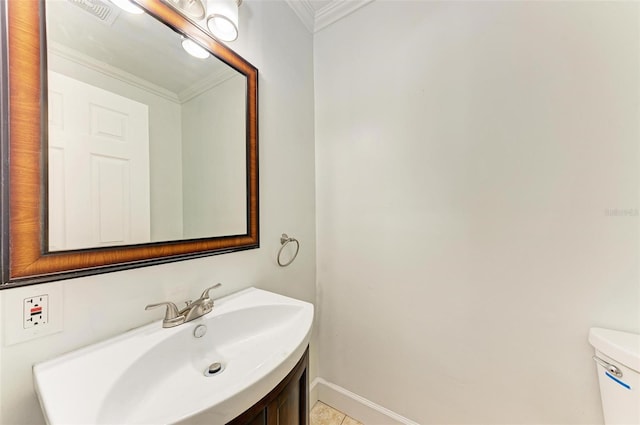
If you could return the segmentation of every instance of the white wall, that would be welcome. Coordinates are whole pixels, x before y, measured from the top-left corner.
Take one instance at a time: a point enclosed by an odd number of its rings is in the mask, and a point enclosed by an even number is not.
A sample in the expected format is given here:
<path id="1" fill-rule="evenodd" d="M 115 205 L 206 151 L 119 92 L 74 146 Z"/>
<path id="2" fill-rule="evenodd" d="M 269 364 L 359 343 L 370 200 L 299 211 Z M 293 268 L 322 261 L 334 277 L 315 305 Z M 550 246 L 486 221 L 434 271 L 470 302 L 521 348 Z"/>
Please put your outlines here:
<path id="1" fill-rule="evenodd" d="M 315 300 L 315 219 L 312 37 L 284 2 L 248 0 L 241 7 L 241 36 L 231 46 L 260 70 L 259 88 L 260 162 L 260 210 L 261 248 L 254 250 L 59 282 L 0 291 L 0 309 L 5 312 L 4 303 L 21 298 L 29 292 L 41 293 L 50 287 L 60 285 L 64 293 L 64 332 L 17 345 L 6 346 L 3 334 L 0 346 L 0 423 L 10 425 L 44 423 L 32 386 L 31 377 L 32 364 L 161 318 L 162 311 L 144 312 L 145 304 L 165 300 L 181 301 L 198 296 L 205 286 L 219 281 L 225 285 L 214 295 L 219 296 L 251 286 L 256 286 L 308 301 Z M 297 260 L 288 268 L 277 267 L 275 256 L 280 245 L 279 237 L 282 232 L 289 232 L 303 243 Z M 9 326 L 21 318 L 2 316 L 2 327 Z M 312 351 L 313 371 L 316 352 Z"/>
<path id="2" fill-rule="evenodd" d="M 246 78 L 239 74 L 213 87 L 182 105 L 183 175 L 183 199 L 184 233 L 185 238 L 194 238 L 206 236 L 236 235 L 247 233 L 246 202 L 246 143 Z"/>
<path id="3" fill-rule="evenodd" d="M 316 34 L 314 49 L 315 78 L 320 376 L 419 423 L 511 423 L 581 424 L 602 422 L 595 368 L 586 336 L 591 325 L 640 332 L 639 225 L 639 192 L 640 4 L 632 2 L 460 2 L 376 1 Z M 636 216 L 607 216 L 606 209 L 635 209 Z"/>
<path id="4" fill-rule="evenodd" d="M 130 84 L 126 80 L 112 77 L 59 54 L 54 50 L 48 56 L 48 68 L 78 80 L 109 91 L 147 105 L 149 109 L 149 137 L 150 141 L 149 154 L 150 176 L 151 240 L 158 241 L 181 239 L 183 232 L 183 221 L 182 202 L 175 202 L 182 199 L 182 190 L 181 105 L 150 92 Z M 75 57 L 81 58 L 81 54 L 77 53 Z"/>

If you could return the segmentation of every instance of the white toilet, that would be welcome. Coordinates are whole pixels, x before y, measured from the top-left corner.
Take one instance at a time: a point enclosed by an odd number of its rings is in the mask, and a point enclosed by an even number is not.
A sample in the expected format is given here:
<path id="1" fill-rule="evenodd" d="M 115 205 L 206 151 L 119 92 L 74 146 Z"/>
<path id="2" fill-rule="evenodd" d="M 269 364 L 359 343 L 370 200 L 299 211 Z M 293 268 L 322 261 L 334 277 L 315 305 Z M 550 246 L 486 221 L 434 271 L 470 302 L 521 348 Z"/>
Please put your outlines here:
<path id="1" fill-rule="evenodd" d="M 618 331 L 599 328 L 591 328 L 589 334 L 589 342 L 595 349 L 595 356 L 593 357 L 597 364 L 599 383 L 604 416 L 606 425 L 631 424 L 640 425 L 640 335 Z"/>

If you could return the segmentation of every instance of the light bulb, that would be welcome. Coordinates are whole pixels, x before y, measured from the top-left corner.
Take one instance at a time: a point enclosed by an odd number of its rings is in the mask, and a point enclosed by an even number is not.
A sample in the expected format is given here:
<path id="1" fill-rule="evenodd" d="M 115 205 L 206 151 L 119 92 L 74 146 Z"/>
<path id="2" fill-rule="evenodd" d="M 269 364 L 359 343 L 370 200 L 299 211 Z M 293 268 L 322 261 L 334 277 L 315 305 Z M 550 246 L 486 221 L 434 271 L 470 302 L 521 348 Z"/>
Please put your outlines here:
<path id="1" fill-rule="evenodd" d="M 238 33 L 237 29 L 234 23 L 226 17 L 221 15 L 213 15 L 207 20 L 207 25 L 212 34 L 218 38 L 224 41 L 233 41 L 237 39 Z"/>
<path id="2" fill-rule="evenodd" d="M 133 14 L 140 14 L 144 13 L 144 10 L 129 0 L 110 0 L 111 2 L 123 10 Z"/>
<path id="3" fill-rule="evenodd" d="M 197 58 L 202 59 L 207 59 L 210 55 L 208 51 L 199 45 L 189 38 L 183 37 L 182 42 L 182 46 L 185 51 L 191 55 Z"/>
<path id="4" fill-rule="evenodd" d="M 237 39 L 238 35 L 238 7 L 240 2 L 236 0 L 210 0 L 208 3 L 208 8 L 207 27 L 214 36 L 220 40 L 225 41 L 233 41 Z"/>

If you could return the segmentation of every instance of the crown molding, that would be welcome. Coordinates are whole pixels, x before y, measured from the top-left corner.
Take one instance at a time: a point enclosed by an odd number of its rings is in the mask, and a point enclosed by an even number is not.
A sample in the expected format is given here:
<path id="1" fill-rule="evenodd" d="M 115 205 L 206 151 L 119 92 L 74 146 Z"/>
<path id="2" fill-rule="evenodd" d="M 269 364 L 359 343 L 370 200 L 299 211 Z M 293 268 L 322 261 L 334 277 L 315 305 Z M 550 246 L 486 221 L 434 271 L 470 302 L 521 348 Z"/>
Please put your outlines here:
<path id="1" fill-rule="evenodd" d="M 214 87 L 221 84 L 234 77 L 243 75 L 229 67 L 225 67 L 221 71 L 204 78 L 187 88 L 178 93 L 178 98 L 181 103 L 185 103 L 194 98 L 208 91 Z"/>
<path id="2" fill-rule="evenodd" d="M 333 0 L 325 6 L 316 11 L 309 0 L 286 0 L 287 3 L 310 32 L 315 33 L 352 13 L 358 9 L 373 1 L 374 0 Z"/>
<path id="3" fill-rule="evenodd" d="M 374 0 L 350 0 L 346 1 L 334 0 L 332 2 L 317 11 L 315 15 L 314 32 L 316 32 L 328 26 L 352 13 L 358 9 L 373 1 Z"/>
<path id="4" fill-rule="evenodd" d="M 112 78 L 126 83 L 175 103 L 180 103 L 178 96 L 173 92 L 127 72 L 121 69 L 95 59 L 91 57 L 57 42 L 48 41 L 48 49 L 50 53 L 59 57 L 63 58 Z"/>

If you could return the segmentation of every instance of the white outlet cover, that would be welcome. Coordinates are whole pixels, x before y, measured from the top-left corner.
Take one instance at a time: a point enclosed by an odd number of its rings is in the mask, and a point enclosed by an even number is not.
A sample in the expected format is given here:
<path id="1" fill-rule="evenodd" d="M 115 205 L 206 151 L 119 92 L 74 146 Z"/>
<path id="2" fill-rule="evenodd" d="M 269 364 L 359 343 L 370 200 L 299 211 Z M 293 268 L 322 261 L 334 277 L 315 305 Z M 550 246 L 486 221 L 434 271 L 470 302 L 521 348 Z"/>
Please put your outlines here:
<path id="1" fill-rule="evenodd" d="M 24 300 L 23 301 L 23 328 L 27 329 L 31 327 L 44 325 L 48 323 L 48 295 L 42 294 L 35 297 L 30 297 Z"/>
<path id="2" fill-rule="evenodd" d="M 4 345 L 9 346 L 63 331 L 63 300 L 64 294 L 62 282 L 55 282 L 45 284 L 21 287 L 3 290 L 1 295 L 3 300 L 2 311 L 3 314 L 2 323 L 4 330 Z M 42 295 L 48 295 L 48 323 L 38 326 L 24 328 L 24 299 Z"/>

